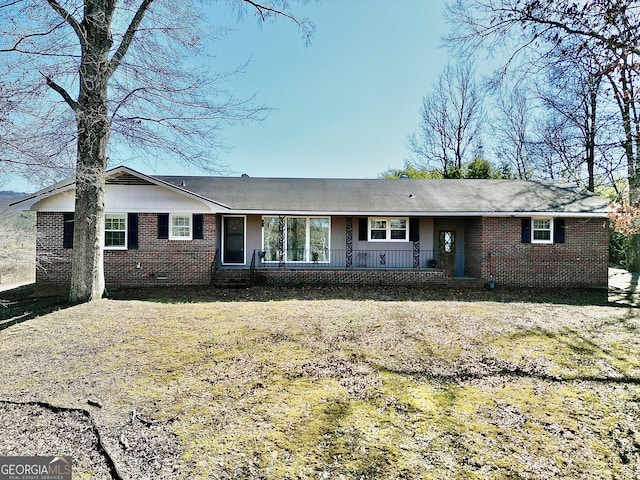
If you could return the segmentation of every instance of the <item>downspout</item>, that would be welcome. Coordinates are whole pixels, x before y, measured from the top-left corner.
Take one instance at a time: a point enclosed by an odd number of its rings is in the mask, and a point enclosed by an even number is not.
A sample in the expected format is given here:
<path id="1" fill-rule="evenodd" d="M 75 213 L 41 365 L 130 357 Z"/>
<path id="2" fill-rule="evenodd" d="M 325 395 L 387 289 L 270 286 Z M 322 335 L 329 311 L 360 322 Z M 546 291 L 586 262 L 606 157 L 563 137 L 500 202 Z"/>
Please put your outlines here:
<path id="1" fill-rule="evenodd" d="M 487 258 L 489 269 L 489 281 L 485 284 L 485 288 L 489 290 L 494 290 L 496 286 L 493 276 L 492 260 L 491 256 L 491 252 L 487 252 Z"/>

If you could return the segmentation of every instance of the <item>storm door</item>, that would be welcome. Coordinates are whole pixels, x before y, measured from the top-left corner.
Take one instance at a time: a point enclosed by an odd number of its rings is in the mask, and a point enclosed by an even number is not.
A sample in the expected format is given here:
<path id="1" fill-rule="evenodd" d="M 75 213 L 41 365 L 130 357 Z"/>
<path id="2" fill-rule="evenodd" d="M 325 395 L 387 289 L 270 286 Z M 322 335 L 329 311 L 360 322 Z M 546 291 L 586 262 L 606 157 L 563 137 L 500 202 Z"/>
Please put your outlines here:
<path id="1" fill-rule="evenodd" d="M 223 220 L 223 264 L 245 264 L 245 217 L 225 216 Z"/>

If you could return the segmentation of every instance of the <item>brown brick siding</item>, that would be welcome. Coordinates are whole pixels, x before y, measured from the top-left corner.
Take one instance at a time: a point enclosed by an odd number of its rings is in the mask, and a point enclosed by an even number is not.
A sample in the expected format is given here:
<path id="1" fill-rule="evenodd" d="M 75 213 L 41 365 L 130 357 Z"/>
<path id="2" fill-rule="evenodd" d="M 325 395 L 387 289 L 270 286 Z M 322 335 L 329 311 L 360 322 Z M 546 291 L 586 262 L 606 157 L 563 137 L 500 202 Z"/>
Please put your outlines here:
<path id="1" fill-rule="evenodd" d="M 107 286 L 196 285 L 208 284 L 211 279 L 211 267 L 215 257 L 216 245 L 216 215 L 204 215 L 203 224 L 204 240 L 176 241 L 157 238 L 157 214 L 141 213 L 139 217 L 139 249 L 123 250 L 104 250 L 105 280 Z M 52 258 L 52 263 L 37 271 L 36 280 L 39 284 L 61 285 L 66 286 L 70 280 L 72 249 L 62 249 L 63 218 L 62 213 L 50 213 L 38 212 L 37 219 L 38 232 L 37 253 L 39 259 Z"/>
<path id="2" fill-rule="evenodd" d="M 468 218 L 464 225 L 465 274 L 476 278 L 480 283 L 488 281 L 490 274 L 499 286 L 556 287 L 598 287 L 607 285 L 608 247 L 607 219 L 565 219 L 566 238 L 563 244 L 546 245 L 521 243 L 521 218 Z M 130 250 L 105 250 L 105 279 L 107 286 L 201 285 L 211 282 L 211 266 L 214 261 L 217 242 L 216 215 L 204 215 L 204 240 L 174 241 L 157 239 L 157 214 L 141 213 L 139 217 L 139 248 Z M 265 269 L 258 272 L 262 279 L 270 283 L 289 284 L 298 281 L 306 283 L 400 284 L 445 283 L 452 280 L 439 271 L 343 269 L 337 270 L 310 269 L 288 270 Z M 63 213 L 37 212 L 37 258 L 40 266 L 37 270 L 36 281 L 43 285 L 68 285 L 71 271 L 71 250 L 62 248 L 63 226 Z"/>
<path id="3" fill-rule="evenodd" d="M 483 278 L 483 256 L 477 253 L 482 251 L 483 243 L 482 238 L 482 231 L 483 223 L 481 218 L 475 218 L 469 219 L 465 222 L 464 243 L 464 249 L 465 275 L 477 278 Z"/>
<path id="4" fill-rule="evenodd" d="M 452 278 L 440 270 L 391 270 L 369 269 L 342 269 L 338 270 L 324 269 L 291 269 L 287 270 L 269 269 L 256 270 L 256 283 L 262 283 L 284 285 L 296 284 L 298 282 L 306 284 L 351 284 L 374 285 L 417 285 L 425 283 L 438 284 L 443 284 L 451 282 Z"/>
<path id="5" fill-rule="evenodd" d="M 480 269 L 480 278 L 488 280 L 491 275 L 498 285 L 538 287 L 597 287 L 606 286 L 608 281 L 608 252 L 609 232 L 606 219 L 598 218 L 565 218 L 565 243 L 547 244 L 535 244 L 521 243 L 521 218 L 483 218 L 471 224 L 467 232 L 466 244 L 468 248 L 468 268 L 475 273 Z"/>
<path id="6" fill-rule="evenodd" d="M 38 212 L 36 222 L 37 229 L 36 246 L 36 282 L 41 285 L 54 285 L 58 286 L 62 285 L 67 286 L 69 283 L 71 272 L 71 250 L 63 248 L 63 213 Z"/>

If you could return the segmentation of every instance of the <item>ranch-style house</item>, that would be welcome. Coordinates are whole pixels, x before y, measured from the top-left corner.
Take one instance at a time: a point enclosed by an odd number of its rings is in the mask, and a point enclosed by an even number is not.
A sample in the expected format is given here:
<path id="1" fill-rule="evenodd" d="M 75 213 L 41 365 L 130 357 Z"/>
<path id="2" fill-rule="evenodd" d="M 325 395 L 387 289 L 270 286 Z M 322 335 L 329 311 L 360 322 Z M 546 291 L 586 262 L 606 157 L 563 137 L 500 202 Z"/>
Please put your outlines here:
<path id="1" fill-rule="evenodd" d="M 427 285 L 435 283 L 521 287 L 607 287 L 608 237 L 607 201 L 593 194 L 568 185 L 550 182 L 511 180 L 322 179 L 146 175 L 126 167 L 117 167 L 107 172 L 105 199 L 104 270 L 107 287 L 216 284 L 227 281 L 283 284 L 298 283 L 398 284 Z M 37 284 L 44 286 L 67 286 L 70 278 L 74 223 L 74 182 L 72 178 L 37 192 L 17 203 L 27 210 L 37 211 Z"/>

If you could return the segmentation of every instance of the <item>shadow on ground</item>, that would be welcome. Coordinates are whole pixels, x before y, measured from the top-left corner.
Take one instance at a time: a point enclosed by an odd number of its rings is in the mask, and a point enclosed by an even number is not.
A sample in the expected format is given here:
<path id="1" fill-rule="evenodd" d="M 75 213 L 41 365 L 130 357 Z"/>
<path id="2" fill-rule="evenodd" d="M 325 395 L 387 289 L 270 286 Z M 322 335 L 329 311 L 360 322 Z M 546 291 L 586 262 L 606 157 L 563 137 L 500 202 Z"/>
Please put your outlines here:
<path id="1" fill-rule="evenodd" d="M 54 294 L 50 294 L 38 291 L 35 284 L 29 284 L 12 289 L 0 292 L 0 331 L 16 324 L 24 322 L 45 314 L 68 307 L 69 305 L 66 297 L 58 293 Z"/>
<path id="2" fill-rule="evenodd" d="M 131 299 L 161 302 L 183 302 L 234 301 L 232 302 L 253 301 L 265 302 L 289 300 L 332 300 L 361 301 L 366 300 L 391 302 L 412 301 L 470 301 L 550 303 L 576 305 L 605 305 L 609 303 L 608 293 L 606 289 L 563 289 L 509 288 L 499 287 L 493 290 L 486 290 L 481 288 L 455 287 L 436 285 L 430 285 L 426 287 L 389 285 L 321 285 L 309 284 L 294 286 L 259 286 L 235 288 L 219 288 L 202 286 L 186 287 L 139 288 L 118 289 L 110 291 L 110 298 L 127 300 Z"/>
<path id="3" fill-rule="evenodd" d="M 633 275 L 636 283 L 618 282 L 607 289 L 559 289 L 499 288 L 493 290 L 458 288 L 431 285 L 427 288 L 408 286 L 380 285 L 376 286 L 332 285 L 272 286 L 259 286 L 236 288 L 218 288 L 205 286 L 126 288 L 109 290 L 109 297 L 118 300 L 139 300 L 157 302 L 199 303 L 204 302 L 265 302 L 291 300 L 330 300 L 363 301 L 367 300 L 392 302 L 411 301 L 455 301 L 548 303 L 571 305 L 590 305 L 632 307 L 640 307 L 640 292 L 638 288 L 638 275 Z M 44 291 L 37 289 L 35 283 L 0 292 L 0 330 L 51 312 L 69 307 L 67 296 L 59 291 Z"/>

